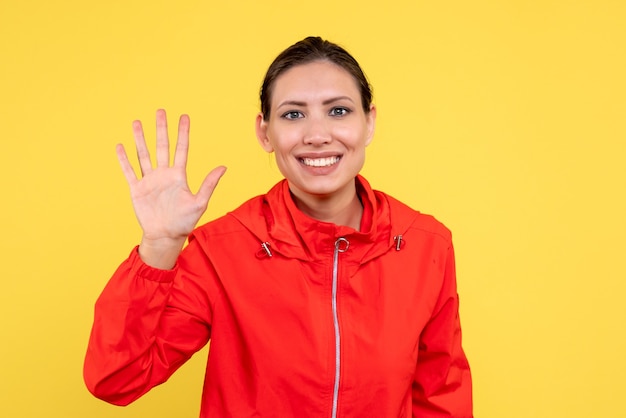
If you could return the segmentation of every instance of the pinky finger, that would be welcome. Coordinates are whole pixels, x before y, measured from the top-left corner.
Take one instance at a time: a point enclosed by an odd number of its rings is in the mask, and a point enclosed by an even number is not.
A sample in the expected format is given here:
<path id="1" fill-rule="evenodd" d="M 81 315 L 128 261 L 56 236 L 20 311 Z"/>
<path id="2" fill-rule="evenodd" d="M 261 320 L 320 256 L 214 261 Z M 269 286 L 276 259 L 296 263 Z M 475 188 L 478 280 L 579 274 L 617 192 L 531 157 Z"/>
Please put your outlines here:
<path id="1" fill-rule="evenodd" d="M 137 181 L 137 177 L 130 163 L 125 150 L 124 146 L 121 144 L 116 144 L 116 154 L 124 175 L 129 185 L 131 185 Z"/>

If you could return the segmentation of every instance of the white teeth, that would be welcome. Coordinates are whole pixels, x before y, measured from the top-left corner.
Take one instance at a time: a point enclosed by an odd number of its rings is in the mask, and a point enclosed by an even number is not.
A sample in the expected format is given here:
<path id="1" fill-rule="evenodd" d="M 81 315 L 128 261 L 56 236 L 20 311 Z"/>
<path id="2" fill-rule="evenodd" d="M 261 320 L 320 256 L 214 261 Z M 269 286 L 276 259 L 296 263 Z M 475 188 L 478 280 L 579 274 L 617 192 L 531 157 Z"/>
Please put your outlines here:
<path id="1" fill-rule="evenodd" d="M 301 160 L 304 164 L 305 165 L 315 167 L 325 167 L 330 166 L 336 163 L 340 160 L 340 157 L 336 156 L 332 157 L 322 158 L 313 159 L 311 158 L 302 158 Z"/>

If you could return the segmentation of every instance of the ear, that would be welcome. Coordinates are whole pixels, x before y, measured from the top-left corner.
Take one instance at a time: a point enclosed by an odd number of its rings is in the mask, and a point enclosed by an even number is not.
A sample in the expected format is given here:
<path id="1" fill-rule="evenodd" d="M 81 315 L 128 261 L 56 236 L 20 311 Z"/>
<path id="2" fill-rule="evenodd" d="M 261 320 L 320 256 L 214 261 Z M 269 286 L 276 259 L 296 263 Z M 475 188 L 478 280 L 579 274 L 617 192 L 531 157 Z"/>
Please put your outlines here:
<path id="1" fill-rule="evenodd" d="M 268 126 L 268 122 L 264 118 L 262 113 L 259 113 L 256 118 L 255 128 L 256 132 L 257 139 L 262 148 L 267 152 L 270 153 L 274 151 L 273 147 L 267 135 Z"/>
<path id="2" fill-rule="evenodd" d="M 366 116 L 367 133 L 365 145 L 366 146 L 370 144 L 373 138 L 375 129 L 376 119 L 376 107 L 372 104 L 369 112 Z"/>

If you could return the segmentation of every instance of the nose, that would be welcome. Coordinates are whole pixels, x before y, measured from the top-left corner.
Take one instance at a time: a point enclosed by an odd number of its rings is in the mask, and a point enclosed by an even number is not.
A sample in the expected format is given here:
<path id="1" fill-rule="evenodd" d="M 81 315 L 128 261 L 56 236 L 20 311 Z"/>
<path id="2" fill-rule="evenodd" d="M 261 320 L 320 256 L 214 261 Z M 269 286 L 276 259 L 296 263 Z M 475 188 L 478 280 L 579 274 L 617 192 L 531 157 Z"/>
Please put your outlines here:
<path id="1" fill-rule="evenodd" d="M 306 126 L 304 134 L 304 143 L 308 145 L 318 146 L 330 143 L 332 141 L 331 128 L 328 121 L 327 121 L 322 117 L 310 117 Z"/>

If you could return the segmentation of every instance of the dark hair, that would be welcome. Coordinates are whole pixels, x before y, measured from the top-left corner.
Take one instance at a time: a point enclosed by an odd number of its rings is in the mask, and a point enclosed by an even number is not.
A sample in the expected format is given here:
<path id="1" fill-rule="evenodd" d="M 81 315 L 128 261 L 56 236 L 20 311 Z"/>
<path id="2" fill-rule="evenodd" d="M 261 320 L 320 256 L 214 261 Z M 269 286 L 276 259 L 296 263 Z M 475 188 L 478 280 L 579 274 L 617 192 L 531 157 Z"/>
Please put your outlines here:
<path id="1" fill-rule="evenodd" d="M 358 63 L 346 50 L 338 45 L 318 37 L 307 37 L 284 50 L 277 56 L 268 69 L 260 91 L 261 111 L 264 119 L 268 119 L 270 115 L 270 108 L 272 88 L 277 78 L 286 71 L 295 66 L 307 64 L 316 61 L 328 61 L 342 68 L 352 75 L 360 91 L 362 104 L 365 114 L 369 113 L 372 99 L 372 89 L 366 77 Z"/>

